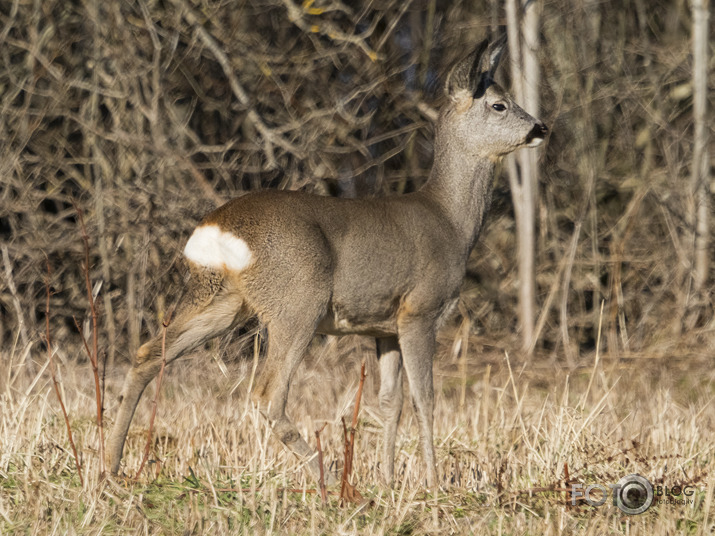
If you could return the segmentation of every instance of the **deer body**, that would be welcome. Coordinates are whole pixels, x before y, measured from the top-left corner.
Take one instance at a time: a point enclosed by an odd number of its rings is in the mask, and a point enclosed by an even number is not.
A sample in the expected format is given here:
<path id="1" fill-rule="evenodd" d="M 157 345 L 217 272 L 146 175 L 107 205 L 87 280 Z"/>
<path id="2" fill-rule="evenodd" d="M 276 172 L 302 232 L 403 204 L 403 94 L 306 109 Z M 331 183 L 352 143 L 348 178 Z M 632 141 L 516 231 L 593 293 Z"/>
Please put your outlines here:
<path id="1" fill-rule="evenodd" d="M 299 192 L 265 191 L 239 197 L 210 213 L 195 230 L 183 251 L 192 275 L 188 289 L 167 332 L 167 362 L 257 315 L 268 329 L 268 356 L 252 395 L 271 422 L 276 436 L 297 455 L 307 458 L 310 469 L 317 475 L 320 470 L 312 451 L 285 413 L 290 378 L 315 333 L 368 335 L 376 337 L 381 376 L 380 403 L 385 416 L 383 471 L 388 482 L 393 478 L 395 435 L 402 407 L 402 375 L 406 374 L 418 422 L 429 487 L 437 483 L 432 433 L 434 401 L 432 371 L 436 329 L 456 301 L 469 254 L 476 241 L 489 206 L 495 161 L 517 148 L 541 143 L 547 128 L 516 105 L 491 79 L 504 45 L 503 40 L 488 48 L 486 41 L 451 71 L 446 86 L 450 102 L 442 111 L 436 128 L 435 159 L 430 178 L 418 192 L 376 199 L 341 199 L 315 196 Z M 159 336 L 141 347 L 125 382 L 119 412 L 109 443 L 110 469 L 117 472 L 126 434 L 139 398 L 161 366 L 161 342 Z"/>
<path id="2" fill-rule="evenodd" d="M 208 226 L 216 226 L 233 237 L 243 237 L 255 262 L 241 270 L 225 270 L 225 277 L 238 287 L 245 302 L 265 323 L 269 322 L 273 310 L 266 300 L 283 302 L 299 299 L 304 307 L 314 302 L 319 315 L 318 332 L 338 335 L 352 333 L 376 336 L 397 335 L 398 314 L 411 310 L 438 311 L 447 299 L 454 297 L 463 275 L 469 243 L 448 222 L 438 206 L 420 193 L 381 199 L 356 200 L 320 197 L 294 192 L 260 192 L 238 198 L 211 214 L 198 229 Z M 313 281 L 305 281 L 303 286 L 294 285 L 295 273 L 308 265 L 313 273 Z M 261 213 L 261 222 L 251 221 L 251 214 Z M 268 279 L 262 267 L 267 265 L 272 267 Z M 284 234 L 281 229 L 292 229 L 294 233 Z"/>

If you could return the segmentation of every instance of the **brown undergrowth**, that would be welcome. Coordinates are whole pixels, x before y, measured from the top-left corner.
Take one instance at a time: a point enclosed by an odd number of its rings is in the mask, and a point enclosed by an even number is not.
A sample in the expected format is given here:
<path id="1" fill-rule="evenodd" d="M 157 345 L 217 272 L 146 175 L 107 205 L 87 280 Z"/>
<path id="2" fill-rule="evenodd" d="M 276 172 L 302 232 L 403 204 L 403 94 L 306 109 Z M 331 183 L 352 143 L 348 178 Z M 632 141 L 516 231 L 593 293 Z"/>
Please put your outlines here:
<path id="1" fill-rule="evenodd" d="M 44 366 L 33 378 L 15 372 L 22 355 L 20 348 L 2 356 L 4 362 L 0 437 L 4 437 L 0 469 L 0 533 L 192 533 L 199 534 L 274 533 L 318 534 L 354 532 L 384 534 L 433 533 L 527 533 L 648 534 L 699 533 L 712 529 L 713 449 L 713 375 L 707 363 L 690 359 L 686 371 L 676 359 L 600 360 L 596 367 L 577 369 L 537 366 L 501 355 L 470 353 L 460 367 L 446 345 L 435 365 L 436 403 L 435 423 L 440 490 L 427 495 L 412 410 L 405 410 L 397 443 L 396 485 L 390 489 L 380 483 L 381 424 L 374 383 L 366 382 L 355 438 L 352 483 L 367 500 L 339 508 L 337 489 L 329 490 L 325 504 L 297 460 L 272 437 L 265 421 L 247 400 L 247 389 L 252 367 L 251 359 L 223 363 L 220 345 L 216 345 L 167 369 L 148 465 L 138 481 L 102 480 L 97 428 L 92 412 L 94 395 L 87 370 L 73 366 L 61 349 L 57 351 L 59 381 L 86 477 L 82 486 L 50 379 Z M 321 442 L 327 469 L 337 475 L 345 460 L 341 417 L 352 414 L 359 378 L 359 338 L 317 340 L 294 382 L 288 408 L 306 438 L 322 427 Z M 658 503 L 639 516 L 626 516 L 608 500 L 601 508 L 570 500 L 572 485 L 610 485 L 632 472 L 645 476 L 656 487 L 691 489 L 693 494 L 662 498 L 687 501 L 683 504 Z M 141 404 L 125 450 L 124 472 L 134 476 L 141 463 L 153 392 Z M 107 372 L 107 416 L 110 426 L 123 369 Z M 378 373 L 368 359 L 367 376 Z"/>

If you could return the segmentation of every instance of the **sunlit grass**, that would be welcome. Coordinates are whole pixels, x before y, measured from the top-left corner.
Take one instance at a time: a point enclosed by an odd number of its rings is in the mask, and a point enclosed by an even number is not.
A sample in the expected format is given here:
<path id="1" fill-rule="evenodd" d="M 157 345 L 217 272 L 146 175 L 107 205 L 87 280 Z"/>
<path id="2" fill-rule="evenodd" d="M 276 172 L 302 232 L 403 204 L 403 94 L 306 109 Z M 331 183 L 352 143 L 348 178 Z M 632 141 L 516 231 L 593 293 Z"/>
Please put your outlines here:
<path id="1" fill-rule="evenodd" d="M 503 355 L 469 355 L 461 366 L 443 352 L 435 364 L 436 407 L 435 428 L 441 489 L 433 493 L 423 489 L 424 472 L 410 404 L 406 403 L 397 443 L 396 484 L 390 489 L 380 481 L 381 422 L 375 394 L 377 370 L 370 367 L 357 436 L 353 478 L 366 503 L 341 507 L 334 492 L 325 506 L 297 459 L 281 446 L 246 397 L 252 360 L 223 364 L 216 355 L 196 356 L 169 368 L 159 406 L 151 462 L 137 480 L 132 480 L 141 462 L 153 385 L 143 400 L 128 439 L 123 466 L 126 478 L 100 480 L 92 385 L 87 365 L 65 364 L 59 368 L 71 424 L 85 472 L 85 487 L 80 486 L 62 418 L 46 371 L 40 365 L 34 375 L 2 372 L 0 480 L 0 533 L 59 534 L 77 533 L 216 534 L 422 534 L 426 533 L 519 534 L 659 534 L 706 533 L 712 530 L 713 442 L 713 374 L 705 362 L 669 362 L 661 359 L 605 360 L 569 371 L 541 360 L 525 363 Z M 350 338 L 347 343 L 317 341 L 293 383 L 288 411 L 311 442 L 314 430 L 329 422 L 321 436 L 327 466 L 334 472 L 341 468 L 343 451 L 341 415 L 349 415 L 359 376 L 360 345 Z M 640 473 L 656 485 L 693 486 L 692 505 L 655 505 L 639 516 L 627 516 L 608 501 L 603 506 L 571 505 L 569 490 L 572 483 L 611 485 L 629 473 Z M 111 425 L 122 369 L 110 371 L 107 380 L 107 418 Z M 466 385 L 464 405 L 460 407 L 462 385 Z M 3 364 L 18 358 L 3 354 Z"/>

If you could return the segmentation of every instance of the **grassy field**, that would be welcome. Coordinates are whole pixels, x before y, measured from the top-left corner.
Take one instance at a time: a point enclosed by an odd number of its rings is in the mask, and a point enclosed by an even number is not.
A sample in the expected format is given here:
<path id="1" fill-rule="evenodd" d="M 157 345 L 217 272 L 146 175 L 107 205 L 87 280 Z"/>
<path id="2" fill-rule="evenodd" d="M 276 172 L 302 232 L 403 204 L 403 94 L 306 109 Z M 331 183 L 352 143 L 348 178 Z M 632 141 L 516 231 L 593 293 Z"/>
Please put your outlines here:
<path id="1" fill-rule="evenodd" d="M 712 109 L 699 98 L 715 85 L 715 71 L 698 44 L 707 41 L 707 7 L 680 0 L 633 1 L 617 6 L 596 0 L 527 2 L 437 2 L 433 0 L 376 2 L 179 0 L 128 2 L 13 1 L 0 3 L 0 376 L 0 534 L 610 534 L 715 534 L 714 317 L 712 251 L 712 204 L 708 223 L 707 118 Z M 534 359 L 504 349 L 519 348 L 519 212 L 516 165 L 498 170 L 489 217 L 470 262 L 461 294 L 461 327 L 443 330 L 435 363 L 435 427 L 440 488 L 427 493 L 412 408 L 407 400 L 397 441 L 397 482 L 390 488 L 380 480 L 381 420 L 375 391 L 379 380 L 371 344 L 359 338 L 317 338 L 291 387 L 288 412 L 311 444 L 319 427 L 327 465 L 336 474 L 343 465 L 343 416 L 352 416 L 361 359 L 368 356 L 352 480 L 366 501 L 340 505 L 334 488 L 325 505 L 297 459 L 283 449 L 247 397 L 254 370 L 253 340 L 219 342 L 169 368 L 161 390 L 149 464 L 138 476 L 156 386 L 151 384 L 130 430 L 121 479 L 103 478 L 93 379 L 74 325 L 90 326 L 86 286 L 95 297 L 100 329 L 97 345 L 110 362 L 126 361 L 150 333 L 157 333 L 184 281 L 178 259 L 194 227 L 208 211 L 247 191 L 279 188 L 343 197 L 372 197 L 415 191 L 427 180 L 435 156 L 433 112 L 443 105 L 442 89 L 450 63 L 489 35 L 496 36 L 516 3 L 540 13 L 538 40 L 540 113 L 551 130 L 539 158 L 534 270 L 538 333 Z M 608 498 L 596 508 L 570 492 L 607 488 L 637 472 L 661 492 L 646 513 L 628 516 Z M 61 388 L 85 477 L 82 483 L 41 343 L 48 316 Z M 126 363 L 106 370 L 106 428 L 111 430 Z M 519 83 L 504 64 L 498 77 L 514 93 Z M 78 212 L 85 213 L 90 254 L 85 258 Z"/>
<path id="2" fill-rule="evenodd" d="M 246 397 L 253 367 L 252 358 L 226 364 L 219 344 L 203 355 L 184 360 L 168 370 L 160 398 L 151 461 L 139 478 L 101 479 L 92 380 L 88 365 L 78 365 L 57 353 L 63 391 L 86 480 L 82 487 L 44 358 L 15 348 L 2 353 L 0 423 L 0 534 L 509 534 L 711 534 L 715 525 L 712 505 L 715 480 L 713 401 L 713 372 L 708 358 L 638 358 L 606 360 L 584 355 L 580 367 L 568 370 L 544 357 L 527 364 L 494 349 L 477 352 L 487 341 L 471 340 L 466 356 L 455 352 L 454 342 L 444 337 L 435 367 L 436 403 L 435 428 L 441 489 L 428 494 L 421 484 L 423 469 L 411 407 L 406 404 L 397 442 L 397 481 L 391 489 L 380 482 L 378 461 L 381 444 L 381 422 L 375 394 L 378 380 L 369 345 L 357 338 L 316 340 L 293 385 L 288 410 L 312 443 L 315 430 L 328 423 L 321 436 L 327 465 L 335 472 L 342 464 L 342 416 L 351 416 L 361 357 L 367 354 L 368 376 L 358 425 L 353 480 L 366 501 L 340 507 L 334 489 L 325 506 L 296 458 L 286 452 Z M 645 476 L 656 488 L 656 501 L 643 515 L 626 515 L 608 500 L 600 508 L 570 501 L 572 485 L 608 485 L 633 472 Z M 141 404 L 125 450 L 124 472 L 134 476 L 140 463 L 154 391 L 153 383 Z M 110 427 L 123 368 L 107 372 L 107 417 Z M 688 495 L 657 495 L 657 489 L 680 487 Z M 34 361 L 36 372 L 27 375 L 28 361 Z"/>

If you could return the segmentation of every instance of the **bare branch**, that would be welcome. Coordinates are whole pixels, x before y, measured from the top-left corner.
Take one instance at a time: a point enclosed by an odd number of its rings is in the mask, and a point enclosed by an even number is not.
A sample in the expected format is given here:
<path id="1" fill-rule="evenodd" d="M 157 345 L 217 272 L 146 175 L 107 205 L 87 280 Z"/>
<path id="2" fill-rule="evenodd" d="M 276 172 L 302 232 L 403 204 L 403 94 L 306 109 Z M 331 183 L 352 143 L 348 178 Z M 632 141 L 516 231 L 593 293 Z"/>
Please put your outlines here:
<path id="1" fill-rule="evenodd" d="M 302 3 L 304 4 L 300 7 L 289 0 L 282 0 L 288 12 L 288 16 L 291 21 L 307 34 L 320 34 L 325 36 L 334 41 L 341 43 L 348 43 L 359 47 L 368 57 L 373 62 L 382 58 L 379 54 L 369 46 L 366 41 L 373 33 L 380 19 L 376 17 L 372 22 L 369 28 L 359 35 L 345 33 L 338 27 L 330 21 L 326 19 L 316 20 L 311 24 L 304 19 L 304 15 L 321 15 L 326 12 L 323 8 L 312 8 L 313 0 Z M 408 6 L 410 2 L 405 2 Z"/>
<path id="2" fill-rule="evenodd" d="M 302 157 L 300 150 L 293 144 L 275 132 L 266 125 L 252 106 L 250 98 L 236 76 L 228 58 L 216 41 L 201 24 L 191 8 L 184 0 L 172 0 L 175 4 L 183 9 L 183 15 L 192 26 L 200 39 L 216 58 L 228 80 L 233 93 L 242 105 L 248 108 L 247 117 L 262 137 L 264 144 L 264 149 L 267 160 L 267 169 L 273 169 L 278 166 L 272 146 L 276 145 L 298 157 Z"/>
<path id="3" fill-rule="evenodd" d="M 319 430 L 315 430 L 317 452 L 318 454 L 318 461 L 320 474 L 319 477 L 319 486 L 323 505 L 327 505 L 327 495 L 325 482 L 324 475 L 323 454 L 321 445 L 320 434 L 327 424 L 326 422 Z"/>
<path id="4" fill-rule="evenodd" d="M 97 424 L 99 435 L 100 474 L 105 474 L 104 437 L 103 414 L 103 390 L 100 379 L 98 361 L 98 316 L 90 275 L 90 270 L 89 239 L 81 210 L 77 204 L 74 204 L 80 226 L 81 235 L 83 243 L 84 261 L 84 272 L 87 296 L 90 307 L 92 322 L 92 347 L 91 351 L 83 337 L 83 341 L 92 367 L 95 387 L 95 395 L 97 419 Z"/>
<path id="5" fill-rule="evenodd" d="M 58 399 L 64 419 L 68 435 L 68 439 L 74 456 L 78 474 L 81 485 L 84 486 L 84 481 L 82 471 L 82 467 L 74 441 L 72 432 L 67 412 L 62 397 L 56 375 L 56 372 L 51 343 L 50 326 L 50 298 L 51 294 L 50 290 L 51 268 L 49 261 L 46 258 L 47 270 L 46 293 L 45 322 L 46 324 L 46 341 L 49 367 L 55 393 Z"/>
<path id="6" fill-rule="evenodd" d="M 22 306 L 14 280 L 12 270 L 12 266 L 10 260 L 7 246 L 3 244 L 1 248 L 6 279 L 7 284 L 13 299 L 13 304 L 17 317 L 20 333 L 24 346 L 27 347 L 29 343 L 29 339 Z"/>
<path id="7" fill-rule="evenodd" d="M 352 465 L 354 453 L 355 432 L 357 427 L 357 423 L 361 398 L 366 375 L 365 370 L 365 360 L 363 359 L 361 366 L 360 379 L 356 395 L 356 399 L 350 431 L 348 437 L 348 431 L 345 424 L 345 418 L 342 419 L 345 445 L 344 464 L 341 480 L 341 486 L 340 497 L 341 501 L 352 502 L 360 502 L 363 498 L 357 489 L 348 481 L 352 472 Z"/>

